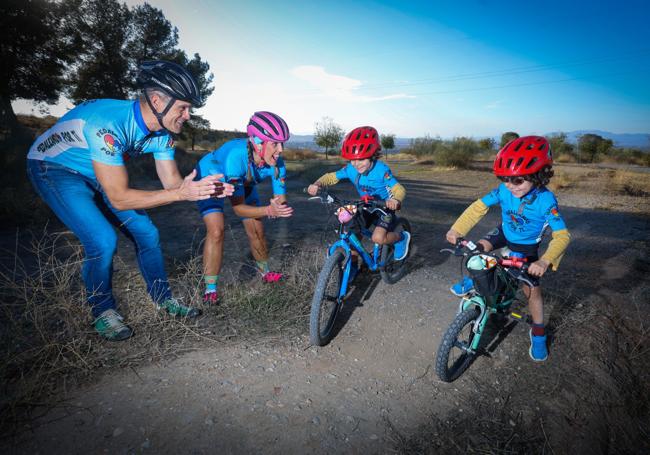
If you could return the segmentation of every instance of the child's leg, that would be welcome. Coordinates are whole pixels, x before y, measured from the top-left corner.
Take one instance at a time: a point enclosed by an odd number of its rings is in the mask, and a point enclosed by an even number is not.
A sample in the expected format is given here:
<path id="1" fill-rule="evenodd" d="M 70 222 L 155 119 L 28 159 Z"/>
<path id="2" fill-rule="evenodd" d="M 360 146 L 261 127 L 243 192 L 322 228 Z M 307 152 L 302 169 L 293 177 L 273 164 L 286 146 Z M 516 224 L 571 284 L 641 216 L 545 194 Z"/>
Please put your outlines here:
<path id="1" fill-rule="evenodd" d="M 373 232 L 372 237 L 372 242 L 382 245 L 388 244 L 392 244 L 400 240 L 400 234 L 394 232 L 390 232 L 385 228 L 376 226 Z"/>
<path id="2" fill-rule="evenodd" d="M 533 334 L 539 336 L 544 335 L 543 303 L 542 291 L 540 286 L 530 287 L 527 285 L 523 285 L 524 292 L 528 299 L 529 310 L 534 324 L 533 329 L 537 327 L 541 327 L 541 333 L 537 334 L 534 329 Z"/>

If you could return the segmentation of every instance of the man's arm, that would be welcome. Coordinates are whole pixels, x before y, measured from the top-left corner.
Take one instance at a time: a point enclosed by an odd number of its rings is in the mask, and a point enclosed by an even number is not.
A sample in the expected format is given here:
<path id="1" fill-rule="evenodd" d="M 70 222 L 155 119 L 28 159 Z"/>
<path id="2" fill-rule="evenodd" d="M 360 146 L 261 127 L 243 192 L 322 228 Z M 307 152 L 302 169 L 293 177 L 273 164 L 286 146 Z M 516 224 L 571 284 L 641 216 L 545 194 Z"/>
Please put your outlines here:
<path id="1" fill-rule="evenodd" d="M 183 179 L 179 171 L 175 160 L 155 160 L 156 171 L 164 189 L 174 189 L 179 187 L 183 181 Z"/>
<path id="2" fill-rule="evenodd" d="M 217 191 L 216 184 L 221 175 L 208 176 L 199 181 L 193 181 L 196 174 L 195 170 L 184 179 L 176 180 L 172 174 L 167 174 L 163 182 L 164 190 L 145 191 L 129 188 L 128 174 L 124 166 L 109 165 L 93 161 L 93 167 L 98 181 L 114 208 L 119 210 L 146 209 L 184 200 L 193 201 L 211 198 Z M 226 185 L 231 188 L 225 188 L 225 193 L 229 190 L 232 195 L 232 185 Z M 176 183 L 176 187 L 167 187 Z"/>

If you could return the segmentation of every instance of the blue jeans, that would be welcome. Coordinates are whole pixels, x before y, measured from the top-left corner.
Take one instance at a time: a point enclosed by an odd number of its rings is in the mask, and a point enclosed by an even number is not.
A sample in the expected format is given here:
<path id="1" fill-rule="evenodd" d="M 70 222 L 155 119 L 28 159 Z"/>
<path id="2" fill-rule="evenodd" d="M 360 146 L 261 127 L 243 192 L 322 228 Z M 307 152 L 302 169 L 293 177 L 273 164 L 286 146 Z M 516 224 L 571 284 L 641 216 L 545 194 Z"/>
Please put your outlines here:
<path id="1" fill-rule="evenodd" d="M 60 219 L 81 241 L 85 254 L 82 271 L 88 298 L 94 318 L 99 316 L 104 310 L 116 308 L 112 287 L 113 257 L 117 248 L 117 235 L 113 227 L 117 227 L 135 244 L 139 266 L 146 283 L 148 292 L 155 303 L 161 303 L 166 299 L 172 297 L 166 274 L 157 229 L 143 210 L 118 210 L 113 207 L 97 181 L 89 178 L 69 168 L 54 163 L 37 160 L 27 160 L 28 175 L 38 193 Z"/>

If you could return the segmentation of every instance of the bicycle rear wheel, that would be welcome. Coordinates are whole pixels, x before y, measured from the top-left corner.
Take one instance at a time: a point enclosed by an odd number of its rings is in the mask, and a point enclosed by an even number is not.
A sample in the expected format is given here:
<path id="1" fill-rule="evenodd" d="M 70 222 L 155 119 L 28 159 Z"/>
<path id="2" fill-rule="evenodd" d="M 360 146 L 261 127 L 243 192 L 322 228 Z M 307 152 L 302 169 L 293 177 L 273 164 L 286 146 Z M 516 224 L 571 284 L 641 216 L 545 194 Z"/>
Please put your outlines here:
<path id="1" fill-rule="evenodd" d="M 473 331 L 473 326 L 476 320 L 479 316 L 479 311 L 475 308 L 470 308 L 459 313 L 449 327 L 443 337 L 437 353 L 435 369 L 438 376 L 443 382 L 451 382 L 457 379 L 470 365 L 476 357 L 476 352 L 470 352 L 470 347 L 473 340 L 476 335 Z"/>
<path id="2" fill-rule="evenodd" d="M 342 304 L 342 298 L 339 298 L 340 290 L 346 262 L 345 252 L 341 249 L 336 249 L 333 254 L 327 258 L 319 275 L 311 305 L 310 324 L 310 344 L 317 346 L 324 346 L 330 341 L 333 335 L 333 330 L 336 317 Z"/>
<path id="3" fill-rule="evenodd" d="M 384 266 L 380 271 L 380 275 L 385 282 L 389 284 L 394 284 L 402 278 L 406 272 L 406 265 L 409 255 L 406 256 L 403 260 L 399 261 L 394 260 L 394 245 L 385 245 L 382 247 L 381 260 Z M 411 232 L 410 223 L 404 218 L 398 218 L 393 232 L 400 234 L 402 231 Z"/>

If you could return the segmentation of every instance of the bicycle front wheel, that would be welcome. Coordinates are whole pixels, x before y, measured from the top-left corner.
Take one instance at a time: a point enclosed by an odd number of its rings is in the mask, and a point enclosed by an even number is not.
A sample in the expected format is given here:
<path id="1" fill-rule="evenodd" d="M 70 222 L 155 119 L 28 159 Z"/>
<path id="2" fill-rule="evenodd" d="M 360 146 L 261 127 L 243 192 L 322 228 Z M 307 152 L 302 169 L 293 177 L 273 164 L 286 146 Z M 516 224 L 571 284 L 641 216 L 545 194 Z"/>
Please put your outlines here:
<path id="1" fill-rule="evenodd" d="M 479 311 L 475 308 L 470 308 L 459 313 L 449 327 L 444 335 L 438 350 L 436 360 L 436 372 L 439 378 L 445 382 L 451 382 L 455 380 L 463 373 L 464 373 L 476 357 L 476 353 L 471 351 L 471 345 L 473 340 L 476 335 L 473 331 L 473 326 L 479 315 Z"/>
<path id="2" fill-rule="evenodd" d="M 403 259 L 397 262 L 394 258 L 394 245 L 383 245 L 381 253 L 381 260 L 384 265 L 380 271 L 380 275 L 385 282 L 389 284 L 394 284 L 402 278 L 406 272 L 406 263 L 408 259 L 408 255 Z M 411 233 L 411 228 L 409 222 L 403 218 L 398 218 L 393 232 L 399 234 L 404 231 Z"/>
<path id="3" fill-rule="evenodd" d="M 341 249 L 336 249 L 333 254 L 327 258 L 319 275 L 311 305 L 310 324 L 310 344 L 317 346 L 324 346 L 330 341 L 333 335 L 334 322 L 342 304 L 342 297 L 339 297 L 343 275 L 346 263 L 346 257 L 345 252 Z"/>

